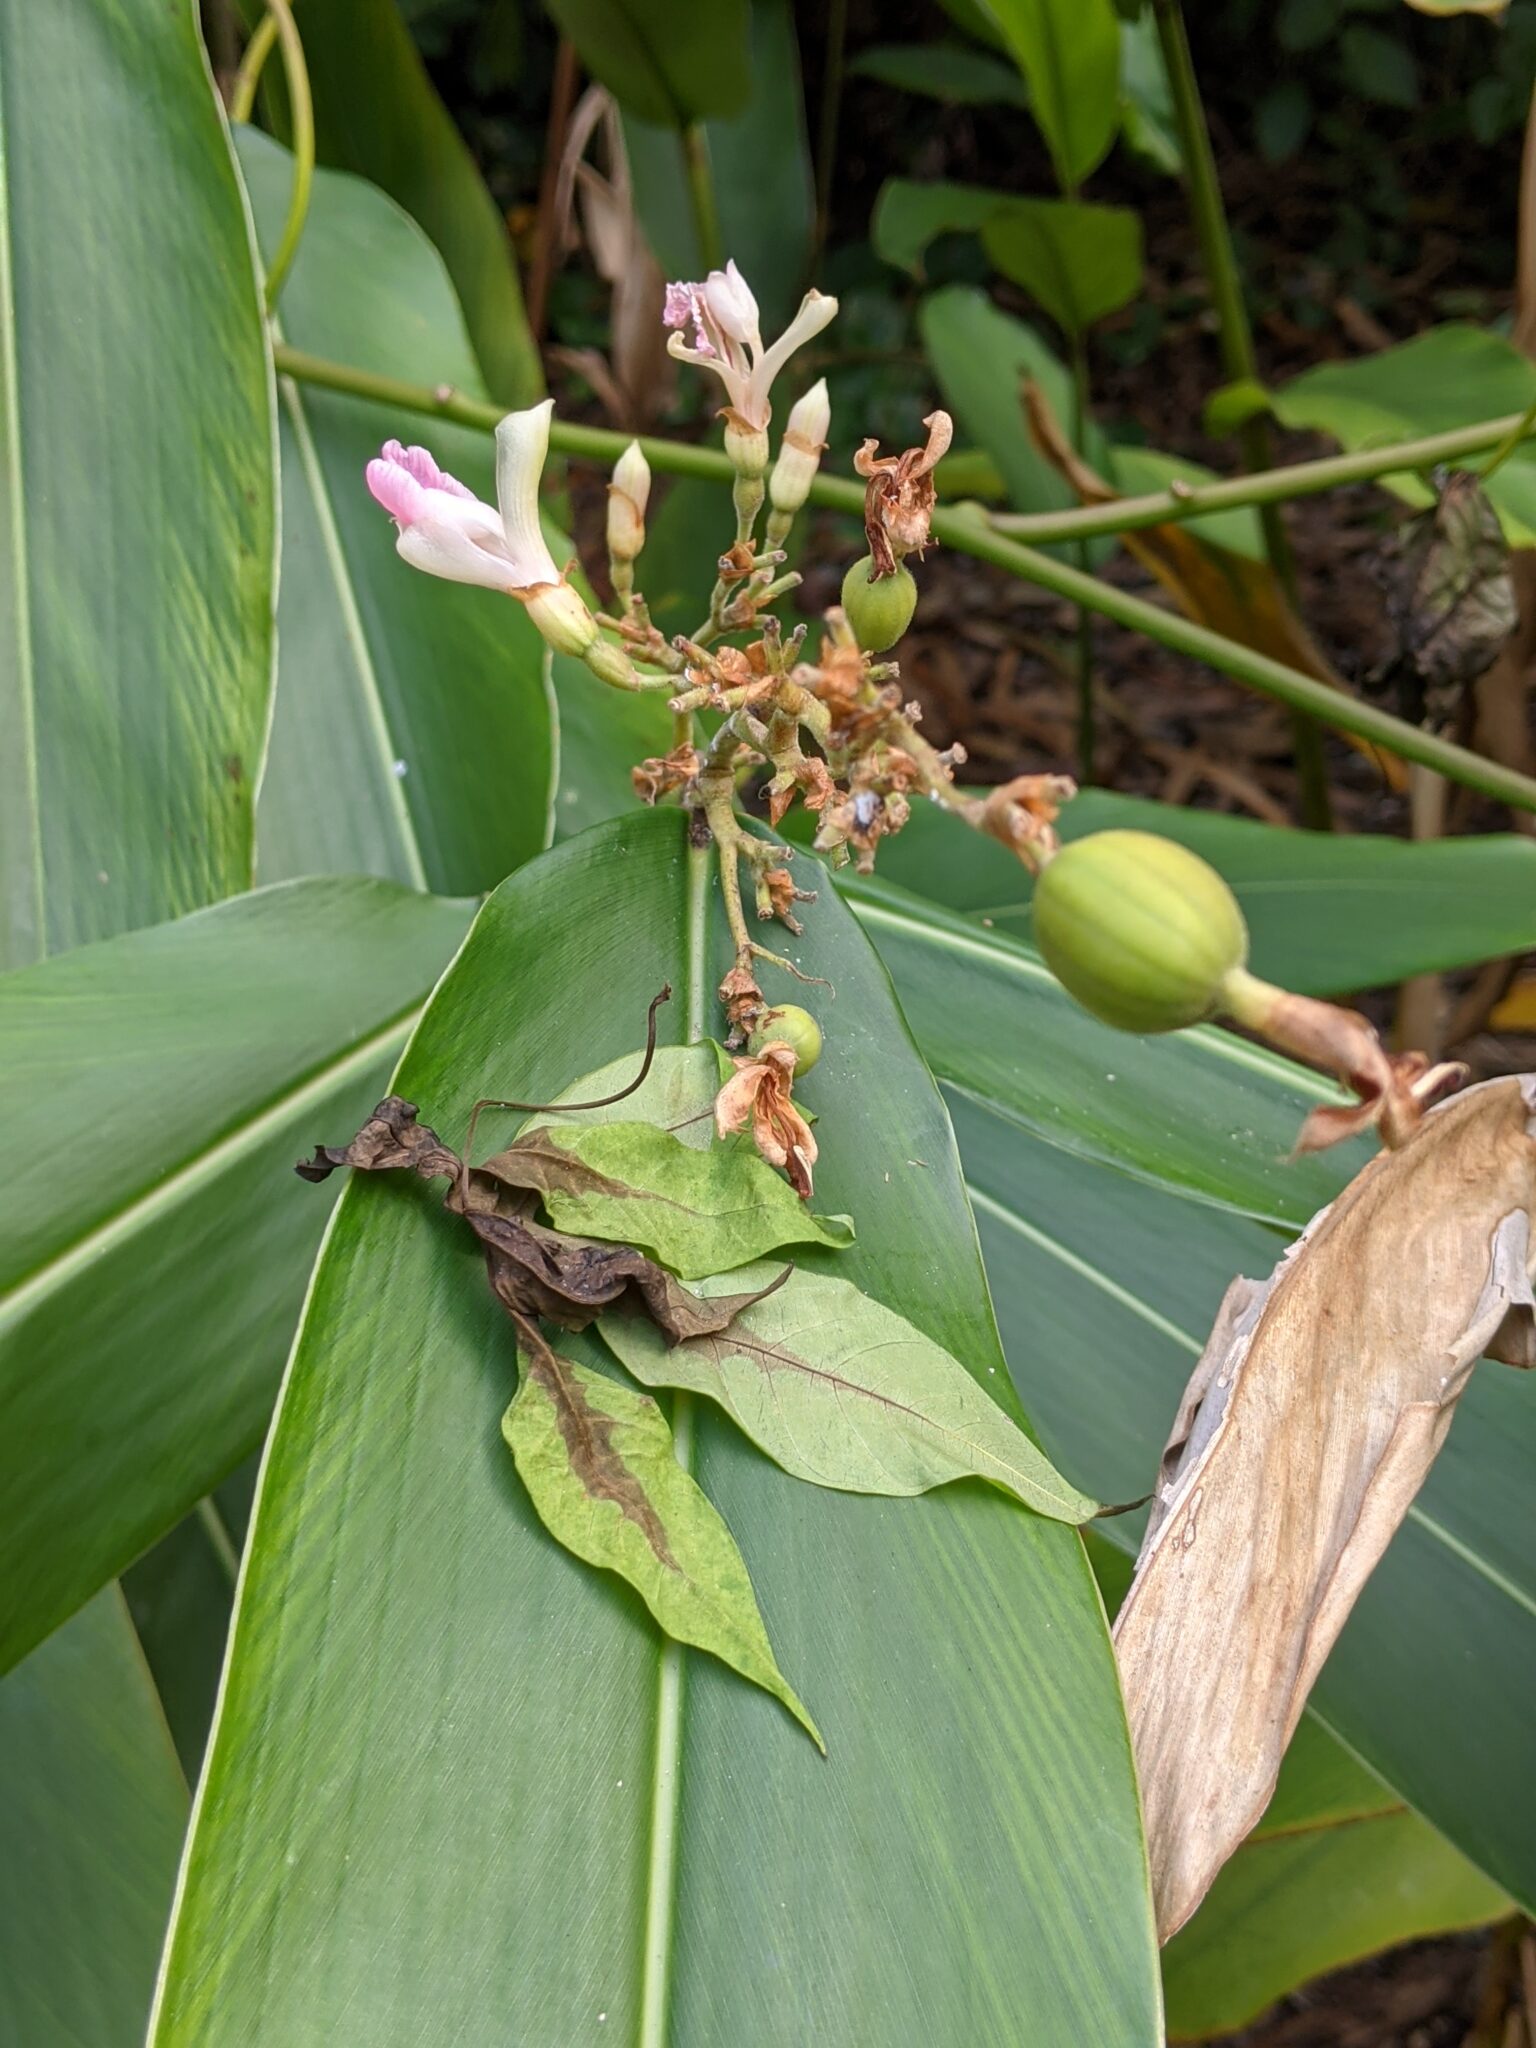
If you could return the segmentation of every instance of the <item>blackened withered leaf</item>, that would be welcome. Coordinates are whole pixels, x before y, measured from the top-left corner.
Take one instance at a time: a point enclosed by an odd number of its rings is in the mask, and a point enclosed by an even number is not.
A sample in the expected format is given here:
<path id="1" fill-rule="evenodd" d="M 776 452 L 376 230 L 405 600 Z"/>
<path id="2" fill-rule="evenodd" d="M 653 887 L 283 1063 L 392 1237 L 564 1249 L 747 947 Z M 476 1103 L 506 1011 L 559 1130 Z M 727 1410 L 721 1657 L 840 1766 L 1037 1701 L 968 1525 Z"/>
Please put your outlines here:
<path id="1" fill-rule="evenodd" d="M 584 1329 L 605 1310 L 647 1314 L 672 1342 L 724 1330 L 735 1316 L 779 1287 L 790 1269 L 763 1288 L 706 1300 L 689 1293 L 662 1267 L 634 1247 L 570 1236 L 534 1222 L 535 1190 L 510 1183 L 487 1170 L 466 1169 L 461 1158 L 418 1118 L 417 1107 L 394 1095 L 382 1101 L 351 1143 L 344 1148 L 318 1147 L 313 1159 L 295 1168 L 304 1179 L 322 1181 L 341 1166 L 363 1171 L 413 1171 L 425 1179 L 446 1178 L 451 1182 L 444 1206 L 464 1217 L 484 1246 L 490 1287 L 510 1314 L 530 1319 L 544 1318 L 572 1330 Z"/>
<path id="2" fill-rule="evenodd" d="M 614 1121 L 590 1125 L 540 1126 L 477 1170 L 506 1187 L 536 1190 L 557 1226 L 608 1240 L 640 1245 L 686 1280 L 717 1275 L 790 1244 L 814 1242 L 842 1249 L 855 1235 L 849 1217 L 813 1215 L 790 1186 L 749 1147 L 716 1144 L 700 1150 L 653 1124 Z"/>
<path id="3" fill-rule="evenodd" d="M 534 1507 L 551 1535 L 585 1562 L 617 1572 L 638 1592 L 661 1627 L 674 1638 L 709 1652 L 780 1700 L 825 1752 L 819 1731 L 778 1667 L 743 1558 L 723 1519 L 675 1455 L 671 1428 L 654 1398 L 556 1354 L 526 1325 L 520 1331 L 521 1384 L 503 1419 L 503 1433 Z"/>
<path id="4" fill-rule="evenodd" d="M 1437 502 L 1405 526 L 1390 581 L 1387 609 L 1398 636 L 1399 655 L 1392 672 L 1403 681 L 1409 715 L 1435 729 L 1457 727 L 1465 690 L 1490 667 L 1518 623 L 1518 609 L 1510 567 L 1510 552 L 1498 516 L 1474 473 L 1437 470 L 1432 479 Z"/>

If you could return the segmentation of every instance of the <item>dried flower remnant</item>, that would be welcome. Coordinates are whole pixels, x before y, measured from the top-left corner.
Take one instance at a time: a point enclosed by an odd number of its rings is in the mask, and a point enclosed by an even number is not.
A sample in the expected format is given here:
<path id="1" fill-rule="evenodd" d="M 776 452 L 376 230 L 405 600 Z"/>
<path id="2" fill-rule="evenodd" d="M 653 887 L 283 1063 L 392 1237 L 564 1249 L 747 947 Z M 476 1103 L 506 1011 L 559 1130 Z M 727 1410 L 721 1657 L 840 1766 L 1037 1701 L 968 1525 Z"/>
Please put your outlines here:
<path id="1" fill-rule="evenodd" d="M 1014 852 L 1024 864 L 1036 872 L 1059 850 L 1060 842 L 1054 827 L 1062 806 L 1077 794 L 1077 784 L 1067 775 L 1024 775 L 997 787 L 978 803 L 973 823 Z"/>
<path id="2" fill-rule="evenodd" d="M 915 552 L 921 557 L 930 540 L 930 521 L 935 502 L 933 471 L 950 446 L 954 427 L 950 414 L 938 409 L 923 420 L 929 435 L 923 448 L 909 448 L 898 456 L 878 456 L 878 440 L 868 438 L 854 458 L 855 472 L 867 479 L 865 528 L 873 563 L 872 582 L 895 574 L 903 556 Z"/>
<path id="3" fill-rule="evenodd" d="M 637 796 L 648 805 L 654 805 L 659 799 L 675 790 L 684 789 L 697 777 L 702 758 L 697 749 L 688 741 L 663 756 L 649 757 L 631 770 L 631 780 Z"/>
<path id="4" fill-rule="evenodd" d="M 769 1164 L 784 1171 L 802 1201 L 812 1195 L 812 1170 L 818 1155 L 816 1141 L 808 1123 L 790 1097 L 798 1053 L 788 1042 L 770 1041 L 756 1055 L 734 1058 L 735 1073 L 723 1084 L 716 1098 L 714 1115 L 717 1134 L 723 1139 L 749 1126 L 757 1150 Z"/>

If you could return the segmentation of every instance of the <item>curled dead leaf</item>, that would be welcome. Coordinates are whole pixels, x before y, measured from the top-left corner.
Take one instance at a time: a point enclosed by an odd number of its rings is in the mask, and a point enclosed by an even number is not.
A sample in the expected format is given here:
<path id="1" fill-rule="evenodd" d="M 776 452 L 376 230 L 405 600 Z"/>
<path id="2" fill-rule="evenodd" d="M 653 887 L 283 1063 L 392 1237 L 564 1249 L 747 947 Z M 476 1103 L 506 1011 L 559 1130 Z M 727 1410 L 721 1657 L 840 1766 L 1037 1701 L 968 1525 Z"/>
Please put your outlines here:
<path id="1" fill-rule="evenodd" d="M 1477 1358 L 1484 1353 L 1524 1367 L 1535 1363 L 1536 1075 L 1487 1082 L 1433 1111 L 1400 1149 L 1380 1154 L 1311 1225 L 1266 1282 L 1234 1281 L 1175 1420 L 1134 1582 L 1115 1626 L 1115 1642 L 1142 1790 L 1159 1935 L 1165 1941 L 1190 1917 L 1219 1869 L 1260 1817 L 1310 1689 L 1355 1600 L 1428 1473 Z"/>

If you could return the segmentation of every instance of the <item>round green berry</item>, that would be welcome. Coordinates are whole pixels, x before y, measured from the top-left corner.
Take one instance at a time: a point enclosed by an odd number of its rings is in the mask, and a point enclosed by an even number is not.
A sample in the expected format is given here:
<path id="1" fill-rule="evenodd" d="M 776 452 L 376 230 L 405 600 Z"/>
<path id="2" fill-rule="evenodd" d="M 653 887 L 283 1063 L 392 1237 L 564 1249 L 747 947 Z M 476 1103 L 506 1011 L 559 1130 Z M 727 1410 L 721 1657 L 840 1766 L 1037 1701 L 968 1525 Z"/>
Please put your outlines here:
<path id="1" fill-rule="evenodd" d="M 877 654 L 891 648 L 909 628 L 918 598 L 915 581 L 905 566 L 898 565 L 894 574 L 872 581 L 873 560 L 868 554 L 850 567 L 842 584 L 841 602 L 860 648 Z"/>
<path id="2" fill-rule="evenodd" d="M 762 1012 L 748 1040 L 748 1051 L 757 1056 L 769 1043 L 787 1043 L 796 1054 L 794 1073 L 797 1078 L 810 1070 L 821 1056 L 822 1034 L 816 1019 L 803 1008 L 791 1004 L 776 1007 Z"/>

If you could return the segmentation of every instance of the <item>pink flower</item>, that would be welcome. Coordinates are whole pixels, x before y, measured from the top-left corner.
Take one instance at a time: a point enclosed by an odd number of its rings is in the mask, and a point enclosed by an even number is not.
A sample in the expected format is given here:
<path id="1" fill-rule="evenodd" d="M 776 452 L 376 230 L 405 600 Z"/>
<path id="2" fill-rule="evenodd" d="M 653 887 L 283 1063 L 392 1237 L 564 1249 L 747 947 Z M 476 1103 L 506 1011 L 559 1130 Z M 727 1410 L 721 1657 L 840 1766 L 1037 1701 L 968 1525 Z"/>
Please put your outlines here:
<path id="1" fill-rule="evenodd" d="M 505 417 L 497 428 L 497 481 L 499 509 L 487 505 L 439 466 L 427 449 L 389 441 L 366 469 L 367 487 L 400 528 L 396 551 L 409 563 L 439 577 L 517 594 L 563 581 L 544 538 L 538 516 L 538 492 L 547 451 L 552 400 L 537 406 Z"/>
<path id="2" fill-rule="evenodd" d="M 667 286 L 664 324 L 677 331 L 692 323 L 694 340 L 691 346 L 674 330 L 667 345 L 672 356 L 715 371 L 725 386 L 729 407 L 743 425 L 757 432 L 766 428 L 771 416 L 770 392 L 773 381 L 795 350 L 822 330 L 837 313 L 837 299 L 814 291 L 807 293 L 792 323 L 770 347 L 763 344 L 758 303 L 734 261 L 712 272 L 702 284 L 678 283 Z"/>

